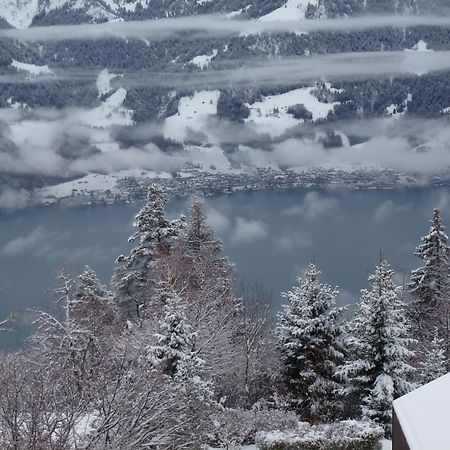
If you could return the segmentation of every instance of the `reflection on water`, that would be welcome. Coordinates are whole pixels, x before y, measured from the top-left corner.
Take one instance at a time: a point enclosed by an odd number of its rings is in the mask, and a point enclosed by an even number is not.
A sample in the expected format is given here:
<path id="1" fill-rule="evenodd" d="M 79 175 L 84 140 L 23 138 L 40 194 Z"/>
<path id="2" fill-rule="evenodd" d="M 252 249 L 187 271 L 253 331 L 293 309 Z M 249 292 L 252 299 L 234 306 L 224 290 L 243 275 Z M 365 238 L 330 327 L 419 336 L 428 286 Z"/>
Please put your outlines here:
<path id="1" fill-rule="evenodd" d="M 428 221 L 435 206 L 441 208 L 444 222 L 450 227 L 450 191 L 444 188 L 388 191 L 370 190 L 309 191 L 305 190 L 244 192 L 207 199 L 209 219 L 224 242 L 225 253 L 236 263 L 239 276 L 250 282 L 257 281 L 273 292 L 275 300 L 279 300 L 279 293 L 289 288 L 308 262 L 313 259 L 321 267 L 324 281 L 341 287 L 340 304 L 354 303 L 361 288 L 366 286 L 367 276 L 379 258 L 380 252 L 389 259 L 401 282 L 408 271 L 419 263 L 412 253 L 420 238 L 428 229 Z M 55 270 L 62 266 L 78 273 L 87 263 L 95 269 L 103 282 L 108 283 L 116 256 L 129 250 L 127 240 L 132 231 L 132 218 L 141 205 L 114 205 L 75 209 L 41 208 L 0 215 L 0 319 L 11 311 L 32 307 L 46 308 L 52 299 L 48 289 L 52 287 Z M 1 333 L 0 346 L 16 345 L 20 339 L 20 335 L 12 333 Z M 169 214 L 177 214 L 187 207 L 187 200 L 172 200 L 169 205 Z"/>

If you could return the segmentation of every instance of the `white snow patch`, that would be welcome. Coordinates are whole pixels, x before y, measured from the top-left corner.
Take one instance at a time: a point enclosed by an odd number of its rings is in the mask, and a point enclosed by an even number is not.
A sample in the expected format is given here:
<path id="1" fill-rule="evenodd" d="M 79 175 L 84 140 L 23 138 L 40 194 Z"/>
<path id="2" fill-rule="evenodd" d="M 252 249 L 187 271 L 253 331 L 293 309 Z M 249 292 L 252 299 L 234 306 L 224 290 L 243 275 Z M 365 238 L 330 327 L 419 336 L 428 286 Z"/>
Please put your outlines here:
<path id="1" fill-rule="evenodd" d="M 318 6 L 318 0 L 288 0 L 285 5 L 275 10 L 270 13 L 259 18 L 259 20 L 264 21 L 290 21 L 301 20 L 305 19 L 307 9 L 310 4 L 314 6 Z"/>
<path id="2" fill-rule="evenodd" d="M 225 16 L 227 19 L 231 19 L 237 17 L 242 14 L 243 10 L 244 9 L 240 9 L 236 11 L 232 11 L 226 14 Z"/>
<path id="3" fill-rule="evenodd" d="M 205 147 L 189 146 L 185 148 L 189 155 L 189 159 L 193 164 L 197 165 L 205 172 L 213 173 L 222 172 L 229 172 L 231 169 L 231 163 L 221 148 L 217 146 Z"/>
<path id="4" fill-rule="evenodd" d="M 99 418 L 100 416 L 98 412 L 93 413 L 87 413 L 79 418 L 76 422 L 74 428 L 74 441 L 75 447 L 78 447 L 78 441 L 82 441 L 91 433 L 95 430 L 95 423 Z"/>
<path id="5" fill-rule="evenodd" d="M 125 177 L 157 179 L 170 179 L 171 175 L 166 172 L 158 172 L 135 169 L 129 169 L 106 175 L 93 173 L 77 179 L 56 185 L 44 187 L 35 191 L 35 195 L 40 198 L 53 199 L 59 199 L 68 197 L 74 194 L 83 195 L 87 195 L 93 192 L 104 192 L 109 191 L 114 194 L 119 192 L 116 185 L 118 180 Z"/>
<path id="6" fill-rule="evenodd" d="M 408 94 L 406 99 L 400 104 L 402 105 L 393 104 L 389 105 L 386 109 L 386 112 L 388 116 L 395 117 L 400 117 L 404 115 L 405 115 L 408 110 L 408 106 L 409 104 L 412 100 L 412 94 Z"/>
<path id="7" fill-rule="evenodd" d="M 202 132 L 208 135 L 207 124 L 207 118 L 217 114 L 217 102 L 221 92 L 217 90 L 211 91 L 196 91 L 191 97 L 183 97 L 179 100 L 178 111 L 175 115 L 166 118 L 163 132 L 165 137 L 173 139 L 181 142 L 187 139 L 190 130 L 196 132 Z"/>
<path id="8" fill-rule="evenodd" d="M 27 28 L 31 25 L 33 19 L 38 12 L 39 0 L 1 0 L 0 5 L 0 16 L 8 22 L 8 23 L 16 28 L 22 29 Z"/>
<path id="9" fill-rule="evenodd" d="M 450 374 L 447 374 L 430 383 L 429 383 L 394 401 L 394 409 L 411 450 L 448 450 L 449 446 L 449 440 L 448 425 L 450 422 L 450 410 L 449 406 L 450 392 Z"/>
<path id="10" fill-rule="evenodd" d="M 318 119 L 325 118 L 333 110 L 336 103 L 321 103 L 312 93 L 313 87 L 296 89 L 283 94 L 264 97 L 263 101 L 247 105 L 250 109 L 250 115 L 246 120 L 249 124 L 253 124 L 262 131 L 269 133 L 274 137 L 281 135 L 288 129 L 304 122 L 305 121 L 296 119 L 291 115 L 287 113 L 288 108 L 297 104 L 303 104 L 307 110 L 311 112 L 314 121 Z"/>
<path id="11" fill-rule="evenodd" d="M 17 61 L 18 60 L 13 60 L 14 61 L 10 65 L 16 69 L 16 70 L 26 72 L 30 74 L 35 76 L 42 75 L 47 75 L 55 73 L 48 67 L 48 65 L 39 66 L 34 64 L 30 64 Z"/>
<path id="12" fill-rule="evenodd" d="M 211 61 L 216 57 L 218 53 L 218 49 L 213 49 L 211 55 L 200 55 L 193 58 L 190 62 L 195 65 L 202 69 L 202 70 L 208 67 Z"/>
<path id="13" fill-rule="evenodd" d="M 123 77 L 123 75 L 119 75 L 111 73 L 109 73 L 108 68 L 104 68 L 99 74 L 96 81 L 96 85 L 98 92 L 98 97 L 100 97 L 109 93 L 112 91 L 111 82 L 114 78 L 119 77 Z"/>
<path id="14" fill-rule="evenodd" d="M 350 148 L 351 146 L 350 141 L 347 135 L 340 131 L 336 131 L 336 134 L 340 136 L 342 142 L 342 146 L 346 148 Z"/>
<path id="15" fill-rule="evenodd" d="M 107 128 L 113 125 L 132 126 L 134 123 L 132 119 L 133 111 L 126 108 L 123 105 L 127 95 L 127 90 L 120 88 L 104 101 L 99 107 L 83 112 L 82 117 L 80 117 L 82 123 L 95 128 Z"/>
<path id="16" fill-rule="evenodd" d="M 440 112 L 445 115 L 450 114 L 450 107 L 449 107 L 442 109 Z"/>
<path id="17" fill-rule="evenodd" d="M 28 105 L 26 103 L 22 103 L 18 102 L 12 97 L 11 97 L 7 99 L 7 104 L 13 109 L 30 109 Z"/>
<path id="18" fill-rule="evenodd" d="M 147 9 L 149 4 L 150 0 L 138 0 L 134 2 L 130 2 L 123 0 L 118 2 L 118 5 L 125 10 L 129 12 L 135 12 L 139 4 L 141 6 L 143 10 Z"/>
<path id="19" fill-rule="evenodd" d="M 419 40 L 411 49 L 405 49 L 405 51 L 409 51 L 409 52 L 413 51 L 424 52 L 431 52 L 435 50 L 433 50 L 428 48 L 428 44 L 423 40 Z"/>

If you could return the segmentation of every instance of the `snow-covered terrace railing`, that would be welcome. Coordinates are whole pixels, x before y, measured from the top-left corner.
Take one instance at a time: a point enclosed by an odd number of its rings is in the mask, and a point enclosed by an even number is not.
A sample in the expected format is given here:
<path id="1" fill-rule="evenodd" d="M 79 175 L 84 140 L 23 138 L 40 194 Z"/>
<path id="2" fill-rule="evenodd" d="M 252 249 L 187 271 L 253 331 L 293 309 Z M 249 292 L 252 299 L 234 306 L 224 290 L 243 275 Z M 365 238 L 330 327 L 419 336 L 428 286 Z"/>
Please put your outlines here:
<path id="1" fill-rule="evenodd" d="M 393 450 L 450 450 L 450 373 L 429 383 L 394 401 L 393 442 Z"/>

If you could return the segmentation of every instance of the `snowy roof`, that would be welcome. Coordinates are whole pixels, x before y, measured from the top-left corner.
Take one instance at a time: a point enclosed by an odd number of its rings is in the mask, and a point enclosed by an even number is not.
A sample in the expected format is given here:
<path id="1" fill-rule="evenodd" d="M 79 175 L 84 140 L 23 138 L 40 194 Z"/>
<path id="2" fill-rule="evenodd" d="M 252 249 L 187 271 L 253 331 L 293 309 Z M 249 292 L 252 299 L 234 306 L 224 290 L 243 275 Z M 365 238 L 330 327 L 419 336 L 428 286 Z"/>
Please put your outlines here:
<path id="1" fill-rule="evenodd" d="M 394 401 L 394 409 L 406 439 L 411 450 L 449 450 L 450 444 L 450 373 L 437 379 Z"/>

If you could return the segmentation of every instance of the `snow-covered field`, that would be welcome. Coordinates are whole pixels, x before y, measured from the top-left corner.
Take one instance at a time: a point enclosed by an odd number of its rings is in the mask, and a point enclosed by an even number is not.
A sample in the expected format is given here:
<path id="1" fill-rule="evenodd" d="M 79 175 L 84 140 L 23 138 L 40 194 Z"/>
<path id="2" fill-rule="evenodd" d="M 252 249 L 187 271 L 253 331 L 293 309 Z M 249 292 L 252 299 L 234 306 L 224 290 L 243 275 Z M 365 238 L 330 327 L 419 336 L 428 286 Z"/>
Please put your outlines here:
<path id="1" fill-rule="evenodd" d="M 279 95 L 266 96 L 262 101 L 247 105 L 250 110 L 250 115 L 245 121 L 250 127 L 254 128 L 259 132 L 268 133 L 274 137 L 280 136 L 290 128 L 303 123 L 303 119 L 296 119 L 287 112 L 290 106 L 301 104 L 311 113 L 314 121 L 326 117 L 334 108 L 337 103 L 322 103 L 313 94 L 314 87 L 296 89 Z M 179 100 L 178 113 L 165 119 L 164 136 L 181 142 L 189 139 L 191 133 L 201 133 L 208 138 L 206 142 L 217 143 L 207 123 L 209 117 L 217 115 L 217 104 L 220 92 L 216 90 L 212 91 L 196 91 L 192 97 L 183 97 Z"/>
<path id="2" fill-rule="evenodd" d="M 193 58 L 190 62 L 195 65 L 202 69 L 202 70 L 208 67 L 211 61 L 216 57 L 218 53 L 218 49 L 213 49 L 211 54 L 207 55 L 200 55 Z"/>
<path id="3" fill-rule="evenodd" d="M 163 134 L 166 138 L 170 138 L 181 142 L 189 139 L 189 132 L 203 133 L 208 135 L 207 122 L 208 117 L 217 115 L 217 104 L 220 94 L 219 90 L 209 91 L 205 90 L 196 92 L 190 97 L 183 97 L 179 100 L 178 111 L 175 115 L 168 117 L 165 121 Z"/>
<path id="4" fill-rule="evenodd" d="M 292 115 L 287 112 L 288 108 L 301 103 L 312 115 L 313 120 L 324 118 L 334 109 L 335 103 L 322 103 L 312 93 L 313 87 L 294 89 L 286 93 L 265 97 L 262 101 L 247 105 L 250 109 L 250 115 L 246 120 L 247 123 L 255 125 L 258 131 L 270 133 L 272 137 L 277 137 L 289 129 L 304 122 L 302 119 L 295 119 Z"/>
<path id="5" fill-rule="evenodd" d="M 305 19 L 306 12 L 309 5 L 318 6 L 318 0 L 288 0 L 284 5 L 268 14 L 261 17 L 260 18 L 261 21 L 292 21 Z"/>
<path id="6" fill-rule="evenodd" d="M 1 5 L 2 9 L 1 11 L 1 15 L 8 23 L 17 28 L 26 28 L 31 25 L 32 20 L 37 13 L 39 0 L 3 0 Z"/>
<path id="7" fill-rule="evenodd" d="M 28 73 L 28 74 L 36 76 L 41 75 L 49 75 L 55 73 L 47 66 L 49 65 L 42 65 L 42 66 L 31 64 L 25 63 L 15 60 L 11 63 L 11 66 L 15 68 L 16 70 Z"/>
<path id="8" fill-rule="evenodd" d="M 419 40 L 411 49 L 405 49 L 405 51 L 411 51 L 428 52 L 432 52 L 433 50 L 428 47 L 428 43 L 423 40 Z"/>
<path id="9" fill-rule="evenodd" d="M 155 179 L 170 179 L 171 175 L 166 172 L 158 172 L 139 170 L 135 170 L 129 169 L 106 175 L 102 174 L 90 174 L 78 179 L 52 186 L 48 186 L 35 191 L 36 197 L 43 199 L 47 202 L 63 198 L 68 197 L 75 193 L 88 195 L 92 192 L 98 191 L 103 192 L 109 191 L 113 194 L 119 193 L 117 186 L 117 181 L 122 178 L 129 177 Z"/>
<path id="10" fill-rule="evenodd" d="M 98 96 L 100 97 L 109 93 L 112 91 L 111 82 L 114 79 L 118 77 L 122 77 L 124 75 L 120 75 L 114 74 L 109 72 L 108 68 L 104 68 L 99 74 L 96 81 L 96 85 L 98 92 Z"/>
<path id="11" fill-rule="evenodd" d="M 82 116 L 80 118 L 83 124 L 96 128 L 103 128 L 105 129 L 114 125 L 126 126 L 130 126 L 134 123 L 132 119 L 133 111 L 124 107 L 123 104 L 127 95 L 127 90 L 123 88 L 119 88 L 98 107 L 82 112 Z"/>

